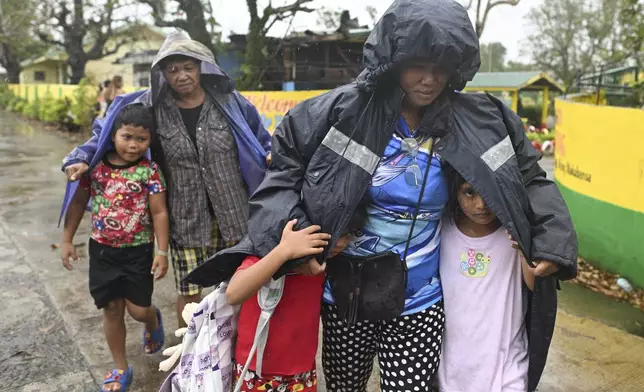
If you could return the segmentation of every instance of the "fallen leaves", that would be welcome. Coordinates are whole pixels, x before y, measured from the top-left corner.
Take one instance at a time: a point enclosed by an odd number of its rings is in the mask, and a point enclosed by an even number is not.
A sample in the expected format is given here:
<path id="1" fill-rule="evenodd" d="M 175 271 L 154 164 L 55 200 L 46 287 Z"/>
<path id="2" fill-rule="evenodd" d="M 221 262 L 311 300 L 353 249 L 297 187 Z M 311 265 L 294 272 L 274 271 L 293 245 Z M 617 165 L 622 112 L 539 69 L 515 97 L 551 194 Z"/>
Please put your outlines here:
<path id="1" fill-rule="evenodd" d="M 628 302 L 635 307 L 644 311 L 644 290 L 636 288 L 630 293 L 625 291 L 618 286 L 616 282 L 620 275 L 612 274 L 598 269 L 579 257 L 578 262 L 578 276 L 570 282 L 581 285 L 591 290 L 622 301 Z"/>

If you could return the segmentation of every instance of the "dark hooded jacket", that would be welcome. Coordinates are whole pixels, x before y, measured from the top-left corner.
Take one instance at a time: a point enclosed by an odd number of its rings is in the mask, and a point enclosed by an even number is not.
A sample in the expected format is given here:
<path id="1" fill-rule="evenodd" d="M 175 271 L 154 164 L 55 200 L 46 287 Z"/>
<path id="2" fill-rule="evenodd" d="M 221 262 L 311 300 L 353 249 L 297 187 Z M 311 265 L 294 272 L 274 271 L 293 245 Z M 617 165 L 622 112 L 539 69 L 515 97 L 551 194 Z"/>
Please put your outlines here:
<path id="1" fill-rule="evenodd" d="M 453 0 L 396 0 L 373 29 L 364 47 L 365 68 L 357 81 L 301 103 L 286 115 L 273 135 L 272 162 L 266 177 L 250 200 L 249 236 L 239 246 L 223 252 L 190 275 L 190 281 L 213 284 L 227 277 L 244 255 L 253 253 L 263 257 L 279 243 L 282 229 L 288 220 L 298 218 L 298 229 L 313 224 L 321 225 L 323 231 L 332 235 L 331 246 L 342 234 L 355 209 L 371 182 L 373 173 L 393 132 L 400 113 L 404 93 L 397 84 L 396 68 L 403 62 L 417 58 L 428 59 L 455 70 L 447 89 L 427 110 L 421 122 L 420 131 L 436 137 L 435 151 L 477 189 L 492 210 L 531 260 L 550 260 L 561 267 L 556 277 L 537 278 L 526 316 L 529 334 L 529 391 L 535 390 L 543 371 L 554 328 L 556 312 L 556 279 L 570 279 L 577 274 L 577 240 L 568 209 L 556 185 L 548 179 L 538 164 L 540 156 L 526 137 L 521 119 L 494 97 L 484 94 L 458 94 L 480 66 L 478 40 L 465 9 Z M 277 274 L 282 275 L 302 259 L 287 263 Z"/>

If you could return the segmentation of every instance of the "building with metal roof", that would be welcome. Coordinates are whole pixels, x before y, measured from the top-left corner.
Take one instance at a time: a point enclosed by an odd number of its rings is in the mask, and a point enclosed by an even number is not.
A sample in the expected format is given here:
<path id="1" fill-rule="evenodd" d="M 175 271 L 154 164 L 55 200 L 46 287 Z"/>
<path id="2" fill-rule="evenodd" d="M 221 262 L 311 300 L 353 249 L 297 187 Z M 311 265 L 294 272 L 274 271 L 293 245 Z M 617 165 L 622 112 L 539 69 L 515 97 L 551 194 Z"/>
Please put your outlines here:
<path id="1" fill-rule="evenodd" d="M 550 106 L 550 92 L 560 93 L 564 93 L 564 88 L 553 78 L 545 72 L 532 71 L 534 72 L 480 72 L 476 74 L 472 81 L 468 83 L 464 90 L 467 92 L 487 92 L 499 98 L 514 111 L 522 115 L 521 95 L 528 92 L 532 95 L 538 95 L 540 99 L 542 108 L 541 123 L 545 124 Z"/>

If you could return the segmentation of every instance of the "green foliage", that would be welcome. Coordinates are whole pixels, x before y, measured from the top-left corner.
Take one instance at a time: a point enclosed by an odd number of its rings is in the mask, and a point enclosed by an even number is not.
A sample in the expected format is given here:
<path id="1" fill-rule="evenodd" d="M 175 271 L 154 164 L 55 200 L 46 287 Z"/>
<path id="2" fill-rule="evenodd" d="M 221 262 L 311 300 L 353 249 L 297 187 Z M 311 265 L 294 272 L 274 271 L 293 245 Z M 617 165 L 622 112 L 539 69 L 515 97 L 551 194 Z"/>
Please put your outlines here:
<path id="1" fill-rule="evenodd" d="M 96 112 L 97 92 L 93 85 L 95 83 L 84 77 L 74 91 L 70 111 L 71 109 L 72 120 L 73 124 L 83 129 L 89 129 L 97 113 Z"/>
<path id="2" fill-rule="evenodd" d="M 633 104 L 632 106 L 639 108 L 644 108 L 644 81 L 637 81 L 639 82 L 635 82 L 630 86 L 633 90 Z"/>
<path id="3" fill-rule="evenodd" d="M 38 99 L 35 99 L 30 102 L 27 102 L 23 108 L 22 109 L 22 113 L 27 117 L 31 119 L 38 119 L 40 110 L 40 104 Z"/>
<path id="4" fill-rule="evenodd" d="M 504 45 L 499 42 L 494 42 L 487 44 L 480 44 L 480 51 L 481 62 L 480 71 L 482 72 L 501 72 L 505 71 L 505 58 L 507 51 Z"/>
<path id="5" fill-rule="evenodd" d="M 536 66 L 534 64 L 524 63 L 517 61 L 508 61 L 505 66 L 504 69 L 505 72 L 517 72 L 536 71 L 540 71 L 540 69 Z"/>
<path id="6" fill-rule="evenodd" d="M 0 84 L 0 108 L 6 109 L 15 97 L 14 93 L 9 89 L 8 85 L 4 84 Z"/>
<path id="7" fill-rule="evenodd" d="M 7 85 L 0 85 L 0 108 L 21 114 L 29 118 L 64 126 L 70 129 L 88 129 L 91 125 L 96 115 L 96 91 L 93 87 L 93 82 L 86 80 L 75 90 L 73 102 L 68 97 L 61 98 L 54 98 L 48 90 L 40 99 L 29 102 L 25 99 L 13 93 Z"/>
<path id="8" fill-rule="evenodd" d="M 8 108 L 10 111 L 18 113 L 22 113 L 25 106 L 26 106 L 27 102 L 26 100 L 20 97 L 15 97 L 11 102 Z"/>
<path id="9" fill-rule="evenodd" d="M 542 122 L 542 108 L 539 106 L 524 106 L 521 111 L 520 116 L 528 119 L 528 124 L 535 126 L 540 126 Z"/>
<path id="10" fill-rule="evenodd" d="M 544 133 L 534 132 L 527 132 L 527 137 L 530 142 L 537 141 L 542 144 L 546 141 L 551 141 L 555 140 L 556 136 L 555 132 Z"/>
<path id="11" fill-rule="evenodd" d="M 565 85 L 567 90 L 574 86 L 576 78 L 580 75 L 596 72 L 605 64 L 617 64 L 629 58 L 634 59 L 641 67 L 641 50 L 644 39 L 644 14 L 641 0 L 582 1 L 578 0 L 547 0 L 536 6 L 529 12 L 527 19 L 533 30 L 526 45 L 529 49 L 531 59 L 541 70 L 550 72 Z"/>
<path id="12" fill-rule="evenodd" d="M 39 119 L 44 122 L 62 124 L 66 122 L 68 113 L 70 109 L 70 102 L 65 98 L 54 98 L 48 91 L 43 99 L 41 100 L 40 105 Z"/>
<path id="13" fill-rule="evenodd" d="M 7 78 L 13 83 L 19 83 L 20 63 L 27 59 L 40 56 L 47 50 L 47 46 L 45 45 L 36 38 L 31 27 L 34 23 L 34 12 L 39 3 L 35 0 L 1 0 L 0 5 L 0 64 L 7 70 Z"/>

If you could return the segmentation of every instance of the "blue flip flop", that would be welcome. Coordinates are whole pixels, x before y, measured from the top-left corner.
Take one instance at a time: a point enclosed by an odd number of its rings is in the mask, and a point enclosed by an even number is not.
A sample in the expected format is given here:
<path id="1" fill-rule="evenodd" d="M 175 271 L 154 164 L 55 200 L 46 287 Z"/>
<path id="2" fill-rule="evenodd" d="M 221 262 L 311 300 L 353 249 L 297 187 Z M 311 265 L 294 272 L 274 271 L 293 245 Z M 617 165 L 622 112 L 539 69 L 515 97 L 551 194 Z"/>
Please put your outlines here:
<path id="1" fill-rule="evenodd" d="M 163 348 L 164 344 L 164 331 L 162 317 L 160 310 L 156 308 L 157 317 L 158 321 L 158 327 L 155 331 L 151 331 L 144 330 L 143 337 L 143 347 L 146 354 L 154 354 L 158 352 Z M 146 347 L 151 347 L 152 349 L 150 352 L 146 351 Z"/>
<path id="2" fill-rule="evenodd" d="M 103 392 L 109 392 L 104 389 L 107 384 L 116 383 L 120 384 L 120 388 L 118 392 L 126 392 L 129 386 L 131 385 L 133 377 L 133 370 L 130 365 L 127 370 L 118 369 L 114 369 L 105 376 L 100 391 Z"/>

